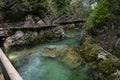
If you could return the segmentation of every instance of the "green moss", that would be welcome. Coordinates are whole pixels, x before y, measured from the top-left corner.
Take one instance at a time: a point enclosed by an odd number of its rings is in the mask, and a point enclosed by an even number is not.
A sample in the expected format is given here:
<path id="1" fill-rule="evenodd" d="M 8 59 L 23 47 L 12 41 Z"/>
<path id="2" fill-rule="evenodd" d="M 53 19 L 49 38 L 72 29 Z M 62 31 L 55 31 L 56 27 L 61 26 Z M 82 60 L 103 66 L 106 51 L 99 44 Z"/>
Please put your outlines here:
<path id="1" fill-rule="evenodd" d="M 103 60 L 105 61 L 100 61 L 98 65 L 99 70 L 104 73 L 106 74 L 110 74 L 115 72 L 117 68 L 115 66 L 115 61 L 113 60 Z"/>
<path id="2" fill-rule="evenodd" d="M 97 60 L 98 50 L 96 48 L 92 48 L 91 51 L 85 54 L 85 59 L 86 57 L 87 61 L 92 61 Z"/>
<path id="3" fill-rule="evenodd" d="M 93 44 L 90 43 L 86 41 L 81 47 L 81 51 L 82 49 L 81 54 L 84 55 L 82 56 L 86 58 L 85 59 L 89 62 L 96 61 L 97 60 L 97 56 L 99 52 L 97 48 L 97 45 Z"/>
<path id="4" fill-rule="evenodd" d="M 72 68 L 76 68 L 77 67 L 81 64 L 82 60 L 79 54 L 77 54 L 77 53 L 74 49 L 70 48 L 71 49 L 67 49 L 60 51 L 59 55 L 59 59 L 58 57 L 59 61 L 60 61 L 66 65 Z"/>

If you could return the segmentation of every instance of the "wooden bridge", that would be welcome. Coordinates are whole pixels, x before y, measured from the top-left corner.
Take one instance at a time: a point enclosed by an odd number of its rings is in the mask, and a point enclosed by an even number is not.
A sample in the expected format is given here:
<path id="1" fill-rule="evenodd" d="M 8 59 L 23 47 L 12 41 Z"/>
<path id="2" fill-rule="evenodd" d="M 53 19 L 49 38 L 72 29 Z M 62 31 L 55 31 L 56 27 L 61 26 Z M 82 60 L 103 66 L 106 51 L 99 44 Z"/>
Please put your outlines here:
<path id="1" fill-rule="evenodd" d="M 23 25 L 24 23 L 17 24 L 13 23 L 7 23 L 9 24 L 4 23 L 0 24 L 0 38 L 4 38 L 8 36 L 9 36 L 8 31 L 12 31 L 23 30 L 34 30 L 32 29 L 37 30 L 49 29 L 57 26 L 57 25 L 61 25 L 72 24 L 81 23 L 81 26 L 86 20 L 87 19 L 82 19 L 80 20 L 75 20 L 63 22 L 56 23 L 51 25 L 41 25 L 37 24 L 29 25 Z"/>
<path id="2" fill-rule="evenodd" d="M 22 78 L 13 66 L 9 60 L 6 56 L 4 52 L 3 52 L 1 48 L 0 49 L 0 66 L 2 70 L 2 71 L 0 75 L 0 80 L 24 80 Z"/>

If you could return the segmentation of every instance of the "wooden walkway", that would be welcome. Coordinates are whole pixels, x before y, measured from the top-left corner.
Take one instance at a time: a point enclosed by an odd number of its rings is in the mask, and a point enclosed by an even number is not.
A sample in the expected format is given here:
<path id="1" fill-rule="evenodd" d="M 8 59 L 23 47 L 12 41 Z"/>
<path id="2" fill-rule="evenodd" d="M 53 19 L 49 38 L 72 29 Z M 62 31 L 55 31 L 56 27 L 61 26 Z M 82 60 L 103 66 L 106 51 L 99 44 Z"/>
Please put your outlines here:
<path id="1" fill-rule="evenodd" d="M 10 31 L 24 30 L 22 31 L 27 30 L 34 30 L 34 29 L 38 30 L 45 29 L 49 29 L 55 27 L 59 25 L 73 24 L 79 23 L 83 24 L 86 20 L 87 19 L 82 19 L 80 20 L 67 21 L 63 22 L 58 22 L 54 24 L 44 25 L 34 24 L 28 25 L 24 25 L 24 23 L 17 24 L 13 23 L 4 23 L 0 24 L 0 38 L 4 38 L 8 36 L 7 32 Z"/>

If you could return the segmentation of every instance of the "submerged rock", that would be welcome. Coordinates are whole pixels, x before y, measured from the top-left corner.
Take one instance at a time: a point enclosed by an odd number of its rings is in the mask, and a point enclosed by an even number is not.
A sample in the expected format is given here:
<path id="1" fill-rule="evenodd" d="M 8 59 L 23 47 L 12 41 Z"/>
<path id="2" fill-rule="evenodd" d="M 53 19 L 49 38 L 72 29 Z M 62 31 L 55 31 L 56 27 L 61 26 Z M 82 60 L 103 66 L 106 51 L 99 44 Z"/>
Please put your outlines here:
<path id="1" fill-rule="evenodd" d="M 48 46 L 47 46 L 43 49 L 48 50 L 55 50 L 56 48 L 56 46 L 52 45 Z"/>
<path id="2" fill-rule="evenodd" d="M 59 55 L 57 50 L 56 46 L 50 45 L 51 46 L 46 46 L 43 51 L 42 56 L 50 58 L 55 58 Z"/>
<path id="3" fill-rule="evenodd" d="M 58 56 L 57 51 L 51 50 L 46 50 L 42 55 L 42 56 L 50 58 L 56 58 Z"/>
<path id="4" fill-rule="evenodd" d="M 48 46 L 48 48 L 45 47 L 44 52 L 43 50 L 42 56 L 50 58 L 56 58 L 61 62 L 65 64 L 70 67 L 74 68 L 80 65 L 81 63 L 81 58 L 78 53 L 74 51 L 75 50 L 71 48 L 67 49 L 68 48 L 64 49 L 58 49 L 54 46 Z"/>
<path id="5" fill-rule="evenodd" d="M 75 50 L 71 48 L 72 49 L 66 49 L 61 51 L 60 54 L 59 60 L 65 64 L 73 68 L 75 68 L 79 66 L 81 64 L 82 60 L 80 56 L 77 52 L 73 51 Z"/>

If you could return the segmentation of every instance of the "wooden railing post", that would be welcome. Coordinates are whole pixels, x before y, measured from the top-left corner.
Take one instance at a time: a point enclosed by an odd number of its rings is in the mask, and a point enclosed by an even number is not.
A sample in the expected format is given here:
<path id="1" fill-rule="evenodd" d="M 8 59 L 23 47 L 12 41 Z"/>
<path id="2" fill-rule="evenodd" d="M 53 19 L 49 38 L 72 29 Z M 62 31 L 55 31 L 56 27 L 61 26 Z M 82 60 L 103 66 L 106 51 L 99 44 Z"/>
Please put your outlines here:
<path id="1" fill-rule="evenodd" d="M 13 66 L 7 57 L 6 57 L 1 48 L 0 49 L 0 57 L 1 65 L 3 72 L 3 74 L 5 78 L 5 80 L 24 80 L 22 78 Z"/>

